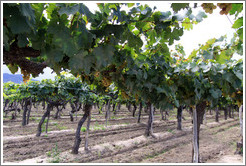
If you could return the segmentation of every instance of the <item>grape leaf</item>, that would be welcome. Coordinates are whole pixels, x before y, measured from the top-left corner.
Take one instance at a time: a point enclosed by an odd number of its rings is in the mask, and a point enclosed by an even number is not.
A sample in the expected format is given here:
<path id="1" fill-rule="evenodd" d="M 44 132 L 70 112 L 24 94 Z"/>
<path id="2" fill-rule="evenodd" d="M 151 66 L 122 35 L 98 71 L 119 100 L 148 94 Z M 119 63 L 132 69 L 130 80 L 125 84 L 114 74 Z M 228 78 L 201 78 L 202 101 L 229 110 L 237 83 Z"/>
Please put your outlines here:
<path id="1" fill-rule="evenodd" d="M 232 28 L 236 28 L 235 29 L 239 28 L 243 26 L 243 17 L 241 17 L 237 19 L 232 26 Z"/>
<path id="2" fill-rule="evenodd" d="M 184 9 L 188 7 L 189 7 L 189 3 L 172 3 L 171 6 L 174 12 L 178 12 L 179 10 Z"/>

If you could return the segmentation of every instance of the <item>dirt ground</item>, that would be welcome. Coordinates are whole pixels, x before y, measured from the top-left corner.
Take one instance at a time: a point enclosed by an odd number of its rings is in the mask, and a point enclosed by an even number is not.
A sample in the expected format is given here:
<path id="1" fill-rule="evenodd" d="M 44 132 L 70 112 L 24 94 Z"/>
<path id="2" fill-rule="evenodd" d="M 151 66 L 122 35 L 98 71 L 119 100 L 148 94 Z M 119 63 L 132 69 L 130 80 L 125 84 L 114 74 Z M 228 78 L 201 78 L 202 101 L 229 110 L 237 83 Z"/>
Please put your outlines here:
<path id="1" fill-rule="evenodd" d="M 49 130 L 47 134 L 43 132 L 39 138 L 35 136 L 38 121 L 33 118 L 29 125 L 22 127 L 19 119 L 12 123 L 5 119 L 3 130 L 3 159 L 4 163 L 43 163 L 47 162 L 74 163 L 164 163 L 191 163 L 192 135 L 192 126 L 190 116 L 185 112 L 185 119 L 182 123 L 182 132 L 176 129 L 177 125 L 176 123 L 175 114 L 169 116 L 169 120 L 165 121 L 161 119 L 160 115 L 156 114 L 154 119 L 153 130 L 156 138 L 143 136 L 146 129 L 146 125 L 148 118 L 144 113 L 140 124 L 137 123 L 137 117 L 133 118 L 130 112 L 125 112 L 115 116 L 112 120 L 109 121 L 108 127 L 105 126 L 105 121 L 102 115 L 94 114 L 91 125 L 91 130 L 89 136 L 89 152 L 84 151 L 84 137 L 85 133 L 81 132 L 82 141 L 80 147 L 78 156 L 71 154 L 71 149 L 73 145 L 75 136 L 75 131 L 78 121 L 70 122 L 69 118 L 63 118 L 59 120 L 50 119 Z M 214 115 L 207 115 L 207 123 L 201 126 L 200 141 L 200 158 L 203 163 L 242 163 L 244 158 L 240 155 L 234 155 L 236 148 L 236 143 L 239 139 L 239 121 L 237 117 L 224 120 L 222 114 L 218 123 L 214 122 Z"/>

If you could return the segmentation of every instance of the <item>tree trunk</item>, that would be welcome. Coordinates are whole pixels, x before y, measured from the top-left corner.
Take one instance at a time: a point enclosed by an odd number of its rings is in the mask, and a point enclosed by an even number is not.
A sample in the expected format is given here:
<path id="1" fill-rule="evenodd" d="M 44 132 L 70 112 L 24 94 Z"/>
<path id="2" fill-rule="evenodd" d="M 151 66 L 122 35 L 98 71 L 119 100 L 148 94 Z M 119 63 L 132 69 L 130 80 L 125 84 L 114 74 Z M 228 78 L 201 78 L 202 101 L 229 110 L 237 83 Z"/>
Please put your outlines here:
<path id="1" fill-rule="evenodd" d="M 91 112 L 89 109 L 89 113 L 88 117 L 86 130 L 85 143 L 85 149 L 84 147 L 85 151 L 86 151 L 90 150 L 88 148 L 89 134 L 90 125 L 91 117 Z"/>
<path id="2" fill-rule="evenodd" d="M 73 114 L 72 112 L 69 113 L 70 117 L 70 121 L 73 122 L 74 121 Z"/>
<path id="3" fill-rule="evenodd" d="M 48 131 L 48 124 L 50 116 L 50 112 L 49 110 L 47 117 L 48 115 L 46 123 L 46 135 Z"/>
<path id="4" fill-rule="evenodd" d="M 137 123 L 140 123 L 141 116 L 142 106 L 142 102 L 140 102 L 139 106 L 139 110 L 138 119 Z"/>
<path id="5" fill-rule="evenodd" d="M 169 120 L 167 118 L 168 114 L 169 116 L 168 111 L 165 110 L 165 115 L 164 119 L 167 120 Z"/>
<path id="6" fill-rule="evenodd" d="M 177 112 L 177 123 L 178 121 L 177 126 L 177 130 L 182 130 L 182 114 L 183 106 L 179 106 Z"/>
<path id="7" fill-rule="evenodd" d="M 225 108 L 224 111 L 224 119 L 227 120 L 228 112 L 228 108 Z"/>
<path id="8" fill-rule="evenodd" d="M 154 118 L 153 113 L 153 105 L 149 103 L 148 102 L 149 113 L 149 117 L 146 131 L 145 132 L 146 137 L 147 136 L 151 136 L 149 135 L 153 136 L 153 129 L 152 126 L 153 128 L 153 123 L 154 119 L 152 118 Z"/>
<path id="9" fill-rule="evenodd" d="M 135 103 L 133 105 L 133 109 L 132 114 L 134 118 L 135 116 L 135 114 L 137 107 Z"/>
<path id="10" fill-rule="evenodd" d="M 128 106 L 128 111 L 131 112 L 131 103 L 128 103 L 128 105 L 127 108 Z"/>
<path id="11" fill-rule="evenodd" d="M 22 126 L 25 126 L 27 124 L 26 119 L 26 115 L 28 110 L 27 105 L 28 107 L 28 101 L 26 98 L 24 102 L 24 107 L 22 119 Z"/>
<path id="12" fill-rule="evenodd" d="M 219 122 L 219 111 L 217 106 L 215 111 L 216 111 L 215 121 L 218 122 Z"/>
<path id="13" fill-rule="evenodd" d="M 56 106 L 57 110 L 55 114 L 54 119 L 56 119 L 60 118 L 59 113 L 60 111 L 59 106 Z"/>
<path id="14" fill-rule="evenodd" d="M 16 100 L 15 102 L 15 112 L 14 116 L 15 114 L 15 120 L 17 116 L 17 107 L 18 105 Z"/>
<path id="15" fill-rule="evenodd" d="M 74 145 L 72 149 L 72 153 L 74 154 L 78 154 L 78 152 L 79 146 L 81 142 L 80 131 L 81 133 L 81 128 L 83 124 L 87 118 L 92 107 L 93 106 L 89 104 L 85 104 L 84 109 L 84 113 L 83 117 L 79 120 L 75 136 L 75 140 Z"/>
<path id="16" fill-rule="evenodd" d="M 212 113 L 212 109 L 210 109 L 210 115 L 214 115 Z"/>
<path id="17" fill-rule="evenodd" d="M 45 109 L 45 101 L 43 101 L 42 104 L 43 109 Z"/>
<path id="18" fill-rule="evenodd" d="M 113 102 L 112 111 L 115 115 L 115 108 L 116 104 L 114 103 Z"/>
<path id="19" fill-rule="evenodd" d="M 41 134 L 42 130 L 42 126 L 44 122 L 46 117 L 50 114 L 50 111 L 51 107 L 49 103 L 48 102 L 47 106 L 46 110 L 47 109 L 43 116 L 42 117 L 38 125 L 37 133 L 36 135 L 38 138 Z"/>
<path id="20" fill-rule="evenodd" d="M 29 124 L 30 112 L 31 112 L 32 104 L 32 98 L 30 98 L 30 103 L 28 111 L 27 120 L 27 124 Z"/>
<path id="21" fill-rule="evenodd" d="M 119 103 L 117 103 L 116 110 L 114 113 L 116 116 L 117 112 L 121 111 L 120 110 L 121 104 Z"/>
<path id="22" fill-rule="evenodd" d="M 164 116 L 163 111 L 164 110 L 160 109 L 161 116 L 161 120 L 164 120 Z"/>
<path id="23" fill-rule="evenodd" d="M 110 117 L 110 100 L 108 100 L 107 104 L 107 108 L 105 117 L 106 121 L 106 126 L 107 128 L 108 120 Z"/>
<path id="24" fill-rule="evenodd" d="M 198 104 L 197 104 L 195 109 L 193 111 L 193 137 L 192 154 L 192 161 L 193 163 L 197 163 L 200 162 L 199 151 L 199 140 L 200 126 L 203 119 L 203 114 L 204 116 L 206 106 L 206 102 L 202 102 Z"/>
<path id="25" fill-rule="evenodd" d="M 232 118 L 231 109 L 231 105 L 229 105 L 228 108 L 228 112 L 229 118 Z"/>

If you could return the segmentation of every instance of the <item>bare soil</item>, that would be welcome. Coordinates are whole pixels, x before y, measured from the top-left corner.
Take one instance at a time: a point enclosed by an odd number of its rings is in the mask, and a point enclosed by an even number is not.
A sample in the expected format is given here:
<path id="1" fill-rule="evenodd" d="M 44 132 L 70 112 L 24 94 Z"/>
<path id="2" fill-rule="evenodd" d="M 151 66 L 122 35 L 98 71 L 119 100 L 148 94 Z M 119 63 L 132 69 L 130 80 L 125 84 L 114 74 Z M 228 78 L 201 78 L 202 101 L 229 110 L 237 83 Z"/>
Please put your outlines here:
<path id="1" fill-rule="evenodd" d="M 3 130 L 3 159 L 4 163 L 27 163 L 54 162 L 77 163 L 85 163 L 89 162 L 96 163 L 191 163 L 192 133 L 192 126 L 190 116 L 185 112 L 185 120 L 182 121 L 183 131 L 176 130 L 177 125 L 176 123 L 175 114 L 170 116 L 168 121 L 163 121 L 158 113 L 155 115 L 153 128 L 156 138 L 143 136 L 146 129 L 146 125 L 148 118 L 144 113 L 140 124 L 137 123 L 137 111 L 136 117 L 132 117 L 130 112 L 126 111 L 117 115 L 110 114 L 116 119 L 111 119 L 107 128 L 105 126 L 105 121 L 103 115 L 99 115 L 94 112 L 91 124 L 91 130 L 89 136 L 89 152 L 84 151 L 84 132 L 81 132 L 82 141 L 80 147 L 78 156 L 71 154 L 71 149 L 73 145 L 75 136 L 75 131 L 78 121 L 71 122 L 66 116 L 61 119 L 55 120 L 51 118 L 49 125 L 49 131 L 47 134 L 43 132 L 39 138 L 35 136 L 38 121 L 34 119 L 26 126 L 22 127 L 20 119 L 14 120 L 5 120 Z M 200 153 L 201 161 L 207 163 L 243 163 L 242 156 L 234 154 L 239 136 L 239 122 L 238 118 L 233 119 L 223 120 L 221 115 L 219 123 L 214 122 L 214 115 L 207 115 L 207 123 L 201 126 L 200 141 Z M 39 119 L 42 113 L 37 113 L 32 116 Z M 60 155 L 53 156 L 56 152 Z M 78 119 L 82 116 L 79 114 Z"/>

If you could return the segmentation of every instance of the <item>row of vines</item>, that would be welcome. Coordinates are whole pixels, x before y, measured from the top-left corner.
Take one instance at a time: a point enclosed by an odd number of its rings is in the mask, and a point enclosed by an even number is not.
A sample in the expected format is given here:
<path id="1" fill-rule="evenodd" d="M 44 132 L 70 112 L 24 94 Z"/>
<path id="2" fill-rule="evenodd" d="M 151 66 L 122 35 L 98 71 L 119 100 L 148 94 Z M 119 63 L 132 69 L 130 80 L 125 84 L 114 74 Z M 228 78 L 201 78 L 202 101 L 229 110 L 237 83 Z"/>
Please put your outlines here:
<path id="1" fill-rule="evenodd" d="M 62 71 L 67 71 L 74 75 L 74 78 L 68 78 L 63 76 L 57 77 L 55 81 L 47 80 L 18 85 L 6 84 L 4 97 L 5 103 L 21 102 L 24 108 L 22 125 L 26 124 L 30 111 L 29 106 L 37 102 L 43 102 L 47 104 L 45 113 L 39 123 L 37 137 L 41 135 L 41 127 L 46 117 L 49 119 L 51 109 L 56 105 L 59 114 L 59 107 L 70 102 L 72 109 L 71 114 L 78 111 L 83 103 L 83 117 L 79 120 L 72 153 L 77 154 L 81 140 L 81 128 L 86 119 L 90 119 L 92 106 L 96 103 L 107 103 L 109 109 L 111 104 L 131 101 L 140 107 L 145 106 L 149 109 L 149 117 L 145 135 L 153 137 L 153 114 L 154 108 L 164 110 L 176 108 L 181 111 L 186 106 L 193 114 L 193 131 L 194 137 L 192 151 L 192 162 L 199 162 L 199 135 L 200 127 L 206 107 L 214 109 L 220 105 L 237 105 L 242 113 L 243 97 L 243 60 L 231 60 L 233 55 L 243 55 L 243 18 L 241 14 L 243 10 L 243 4 L 202 4 L 202 9 L 195 15 L 192 11 L 198 8 L 197 4 L 181 3 L 172 3 L 170 8 L 174 11 L 161 12 L 151 8 L 147 5 L 111 3 L 107 4 L 98 3 L 99 10 L 92 14 L 85 4 L 61 4 L 45 3 L 21 4 L 9 3 L 4 5 L 3 33 L 4 50 L 3 61 L 14 74 L 20 67 L 25 83 L 29 79 L 31 74 L 35 77 L 47 66 L 51 68 L 58 74 Z M 234 36 L 228 43 L 226 35 L 216 39 L 212 39 L 192 52 L 189 57 L 185 58 L 182 46 L 176 46 L 176 51 L 172 53 L 168 48 L 183 35 L 184 31 L 192 29 L 193 24 L 197 24 L 207 17 L 206 12 L 211 14 L 216 6 L 221 9 L 221 14 L 235 15 L 235 21 L 232 27 L 236 30 Z M 179 13 L 180 10 L 186 10 L 186 12 Z M 128 7 L 127 11 L 121 8 Z M 108 111 L 106 117 L 110 116 Z"/>

